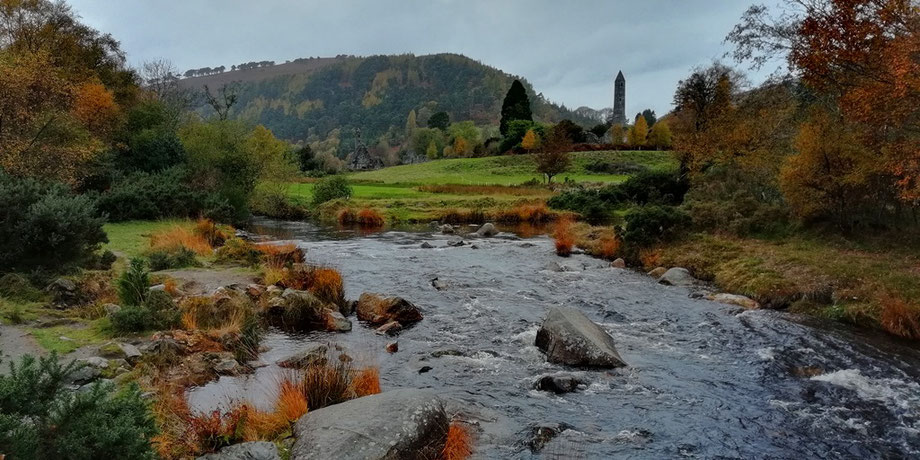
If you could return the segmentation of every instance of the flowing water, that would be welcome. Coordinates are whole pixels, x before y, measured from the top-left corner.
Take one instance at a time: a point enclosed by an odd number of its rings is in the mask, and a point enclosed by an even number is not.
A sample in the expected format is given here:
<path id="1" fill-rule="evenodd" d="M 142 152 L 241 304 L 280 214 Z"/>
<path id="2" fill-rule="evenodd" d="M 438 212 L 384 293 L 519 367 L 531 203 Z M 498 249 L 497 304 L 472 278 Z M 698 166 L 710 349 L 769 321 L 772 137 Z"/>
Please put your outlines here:
<path id="1" fill-rule="evenodd" d="M 273 398 L 267 392 L 282 371 L 274 363 L 315 342 L 335 342 L 379 366 L 383 390 L 404 387 L 430 388 L 445 398 L 452 413 L 477 425 L 476 458 L 908 458 L 920 455 L 920 350 L 888 339 L 820 325 L 787 314 L 762 310 L 749 311 L 690 297 L 686 288 L 660 286 L 644 274 L 609 267 L 603 261 L 578 255 L 565 259 L 554 256 L 551 239 L 540 236 L 526 239 L 500 238 L 469 240 L 477 246 L 447 247 L 448 236 L 423 231 L 389 232 L 367 235 L 325 230 L 312 224 L 263 220 L 254 229 L 259 232 L 295 241 L 307 250 L 308 261 L 333 266 L 343 273 L 348 298 L 357 298 L 363 291 L 403 296 L 423 309 L 425 319 L 398 336 L 399 352 L 389 355 L 383 348 L 389 339 L 356 322 L 351 333 L 294 335 L 273 331 L 263 341 L 270 349 L 259 358 L 264 365 L 249 376 L 224 378 L 188 392 L 191 405 L 205 411 L 231 399 L 243 397 L 265 407 Z M 548 364 L 533 344 L 537 329 L 546 311 L 553 306 L 576 306 L 611 334 L 628 367 L 610 371 L 586 371 Z M 590 383 L 574 393 L 555 395 L 531 389 L 538 375 L 571 370 Z M 560 425 L 564 431 L 535 454 L 527 445 L 535 425 Z M 562 273 L 545 269 L 554 260 L 570 269 Z M 430 282 L 434 277 L 447 282 L 448 288 L 437 291 Z M 420 248 L 425 240 L 436 248 Z"/>

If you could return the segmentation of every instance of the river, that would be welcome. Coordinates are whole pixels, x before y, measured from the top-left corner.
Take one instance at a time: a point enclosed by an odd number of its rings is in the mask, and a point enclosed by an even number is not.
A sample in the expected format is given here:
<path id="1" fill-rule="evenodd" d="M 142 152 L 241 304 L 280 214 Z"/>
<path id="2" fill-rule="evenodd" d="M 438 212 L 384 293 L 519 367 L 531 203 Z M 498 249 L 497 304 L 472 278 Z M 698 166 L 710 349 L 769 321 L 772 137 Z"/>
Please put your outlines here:
<path id="1" fill-rule="evenodd" d="M 563 259 L 554 254 L 551 240 L 543 236 L 521 239 L 511 236 L 472 240 L 466 246 L 447 247 L 448 236 L 421 230 L 367 234 L 327 229 L 309 223 L 259 220 L 253 229 L 277 239 L 293 240 L 307 250 L 308 262 L 333 266 L 342 272 L 349 299 L 368 291 L 401 296 L 420 306 L 426 319 L 399 334 L 399 352 L 390 355 L 383 348 L 390 340 L 355 322 L 353 332 L 341 334 L 317 333 L 300 335 L 269 331 L 263 343 L 270 349 L 259 357 L 264 366 L 248 377 L 226 377 L 188 392 L 192 407 L 205 411 L 240 396 L 263 406 L 271 403 L 266 391 L 282 371 L 274 363 L 313 342 L 337 342 L 363 361 L 379 365 L 383 390 L 405 387 L 431 388 L 444 398 L 451 412 L 476 425 L 475 458 L 907 458 L 920 456 L 920 352 L 915 346 L 775 311 L 751 310 L 690 298 L 688 289 L 662 286 L 642 273 L 609 267 L 607 263 L 581 254 Z M 548 364 L 532 343 L 545 311 L 554 306 L 577 307 L 611 334 L 628 367 L 610 371 L 586 371 Z M 538 375 L 572 370 L 590 383 L 574 393 L 555 395 L 531 389 Z M 565 430 L 537 454 L 527 447 L 534 425 L 559 425 Z M 569 268 L 562 273 L 545 269 L 553 261 Z M 430 281 L 438 277 L 448 288 L 437 291 Z M 427 241 L 436 248 L 420 248 Z"/>

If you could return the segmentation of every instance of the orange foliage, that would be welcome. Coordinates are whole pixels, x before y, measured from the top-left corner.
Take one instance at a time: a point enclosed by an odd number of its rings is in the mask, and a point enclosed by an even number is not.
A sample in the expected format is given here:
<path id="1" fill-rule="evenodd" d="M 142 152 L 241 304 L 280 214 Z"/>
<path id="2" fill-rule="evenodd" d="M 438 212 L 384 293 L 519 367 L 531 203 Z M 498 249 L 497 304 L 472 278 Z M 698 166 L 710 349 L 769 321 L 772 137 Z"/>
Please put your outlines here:
<path id="1" fill-rule="evenodd" d="M 294 422 L 308 412 L 308 404 L 302 384 L 285 379 L 281 382 L 279 394 L 279 397 L 276 403 L 276 413 L 284 420 L 288 422 Z"/>
<path id="2" fill-rule="evenodd" d="M 472 439 L 466 427 L 458 422 L 451 422 L 448 430 L 447 439 L 441 457 L 442 460 L 464 460 L 470 457 L 472 453 Z"/>
<path id="3" fill-rule="evenodd" d="M 356 213 L 351 208 L 346 208 L 339 211 L 337 215 L 337 220 L 340 225 L 345 226 L 353 225 L 357 222 L 357 218 Z"/>
<path id="4" fill-rule="evenodd" d="M 911 305 L 902 299 L 888 294 L 881 299 L 882 309 L 879 321 L 882 327 L 891 334 L 911 339 L 920 339 L 920 308 L 914 305 Z"/>
<path id="5" fill-rule="evenodd" d="M 150 238 L 150 250 L 175 250 L 183 247 L 203 256 L 211 254 L 212 249 L 209 243 L 202 237 L 194 232 L 182 227 L 177 226 L 172 229 L 155 233 Z"/>
<path id="6" fill-rule="evenodd" d="M 606 259 L 612 259 L 616 257 L 620 247 L 620 241 L 614 237 L 602 237 L 599 243 L 596 256 Z"/>
<path id="7" fill-rule="evenodd" d="M 179 290 L 178 289 L 176 280 L 172 278 L 166 278 L 163 282 L 165 292 L 166 292 L 172 296 L 175 296 L 179 294 Z"/>
<path id="8" fill-rule="evenodd" d="M 548 209 L 544 202 L 539 204 L 525 205 L 519 205 L 509 209 L 498 212 L 495 217 L 497 221 L 508 223 L 527 223 L 536 224 L 545 223 L 558 218 L 558 214 Z"/>
<path id="9" fill-rule="evenodd" d="M 449 209 L 440 213 L 437 220 L 441 223 L 455 225 L 469 223 L 484 223 L 486 219 L 482 211 L 478 210 L 469 210 Z"/>
<path id="10" fill-rule="evenodd" d="M 356 221 L 358 225 L 364 228 L 379 228 L 383 226 L 385 221 L 382 215 L 379 214 L 376 210 L 369 208 L 364 208 L 358 212 Z"/>
<path id="11" fill-rule="evenodd" d="M 656 249 L 640 249 L 639 253 L 639 257 L 644 267 L 648 269 L 652 269 L 661 266 L 661 257 L 662 259 L 661 251 Z"/>
<path id="12" fill-rule="evenodd" d="M 367 396 L 368 395 L 377 394 L 381 392 L 381 388 L 379 376 L 379 371 L 377 367 L 368 367 L 356 373 L 352 380 L 351 385 L 352 390 L 357 397 Z"/>
<path id="13" fill-rule="evenodd" d="M 103 134 L 109 134 L 114 127 L 119 108 L 112 93 L 99 83 L 87 83 L 77 87 L 73 110 L 74 116 L 82 122 L 92 132 Z"/>
<path id="14" fill-rule="evenodd" d="M 565 257 L 570 255 L 575 242 L 575 236 L 573 230 L 573 222 L 569 219 L 562 219 L 557 222 L 553 236 L 557 255 Z"/>
<path id="15" fill-rule="evenodd" d="M 249 408 L 246 404 L 232 408 L 227 413 L 216 410 L 204 415 L 192 415 L 187 418 L 188 434 L 195 443 L 201 452 L 209 453 L 236 442 L 244 440 L 242 428 L 245 424 Z"/>

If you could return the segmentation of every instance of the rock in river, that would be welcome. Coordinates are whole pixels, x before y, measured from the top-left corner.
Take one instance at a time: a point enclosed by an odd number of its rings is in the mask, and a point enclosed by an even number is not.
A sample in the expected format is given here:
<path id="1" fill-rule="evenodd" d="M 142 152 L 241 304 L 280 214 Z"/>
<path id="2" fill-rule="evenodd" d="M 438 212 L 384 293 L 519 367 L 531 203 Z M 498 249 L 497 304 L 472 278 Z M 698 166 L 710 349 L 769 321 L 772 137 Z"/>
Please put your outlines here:
<path id="1" fill-rule="evenodd" d="M 490 223 L 485 223 L 475 232 L 476 236 L 481 237 L 490 237 L 494 236 L 499 233 L 494 224 Z"/>
<path id="2" fill-rule="evenodd" d="M 291 453 L 291 460 L 322 459 L 395 459 L 438 458 L 445 444 L 449 422 L 441 400 L 433 393 L 427 390 L 401 389 L 355 399 L 310 412 L 299 419 L 293 430 L 297 439 Z"/>
<path id="3" fill-rule="evenodd" d="M 579 311 L 573 308 L 556 307 L 550 310 L 537 334 L 535 344 L 540 349 L 546 354 L 548 361 L 555 363 L 576 366 L 608 368 L 618 367 L 626 365 L 616 350 L 614 340 L 609 334 Z"/>
<path id="4" fill-rule="evenodd" d="M 384 298 L 377 294 L 369 293 L 365 293 L 360 296 L 357 305 L 356 312 L 359 320 L 370 322 L 371 324 L 378 325 L 393 321 L 399 322 L 402 325 L 406 325 L 422 320 L 422 315 L 418 308 L 410 302 L 400 297 L 390 297 Z"/>
<path id="5" fill-rule="evenodd" d="M 658 282 L 662 284 L 673 286 L 691 287 L 697 283 L 697 281 L 690 273 L 687 269 L 680 267 L 676 267 L 669 269 L 659 278 Z"/>
<path id="6" fill-rule="evenodd" d="M 255 442 L 249 442 L 228 446 L 221 449 L 217 452 L 199 457 L 197 460 L 280 460 L 281 458 L 278 449 L 273 443 L 264 441 L 259 441 Z"/>

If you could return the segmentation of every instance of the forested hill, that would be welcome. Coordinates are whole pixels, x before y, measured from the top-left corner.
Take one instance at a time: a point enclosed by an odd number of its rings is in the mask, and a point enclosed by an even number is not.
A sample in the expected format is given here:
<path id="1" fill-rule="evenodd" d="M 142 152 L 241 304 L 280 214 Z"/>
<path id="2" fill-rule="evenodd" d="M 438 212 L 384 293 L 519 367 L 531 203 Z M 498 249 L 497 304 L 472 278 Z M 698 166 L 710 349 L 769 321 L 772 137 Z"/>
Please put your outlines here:
<path id="1" fill-rule="evenodd" d="M 404 134 L 409 111 L 416 110 L 418 126 L 425 126 L 428 116 L 439 111 L 447 111 L 452 121 L 472 120 L 478 125 L 498 125 L 502 100 L 515 77 L 461 55 L 451 54 L 437 54 L 422 56 L 406 55 L 301 59 L 290 63 L 244 70 L 229 71 L 206 76 L 187 78 L 181 81 L 184 87 L 198 89 L 207 84 L 212 90 L 228 82 L 239 81 L 239 98 L 231 113 L 231 117 L 241 118 L 268 126 L 277 136 L 293 141 L 325 139 L 335 128 L 343 146 L 349 145 L 355 128 L 359 128 L 365 141 L 372 144 L 385 136 L 391 142 Z M 522 79 L 530 96 L 534 116 L 537 121 L 554 122 L 567 118 L 586 126 L 593 126 L 598 121 L 547 101 Z M 202 105 L 202 111 L 211 110 Z"/>

